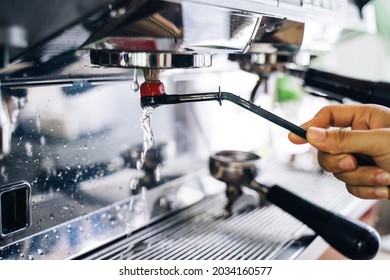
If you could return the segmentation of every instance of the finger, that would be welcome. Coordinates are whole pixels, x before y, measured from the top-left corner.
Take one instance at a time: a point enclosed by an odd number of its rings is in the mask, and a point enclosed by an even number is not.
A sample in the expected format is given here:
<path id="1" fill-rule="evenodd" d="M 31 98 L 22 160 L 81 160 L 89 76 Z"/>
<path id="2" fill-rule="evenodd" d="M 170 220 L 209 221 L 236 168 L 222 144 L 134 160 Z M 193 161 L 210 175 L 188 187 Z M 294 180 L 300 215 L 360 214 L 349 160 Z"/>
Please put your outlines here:
<path id="1" fill-rule="evenodd" d="M 388 114 L 388 109 L 381 106 L 373 105 L 333 105 L 331 106 L 327 106 L 323 108 L 309 121 L 303 124 L 302 127 L 307 128 L 311 126 L 326 128 L 333 127 L 352 127 L 352 129 L 358 129 L 365 130 L 383 127 L 387 127 L 390 123 L 386 118 L 382 117 Z"/>
<path id="2" fill-rule="evenodd" d="M 381 157 L 388 149 L 388 144 L 390 141 L 390 129 L 381 129 L 365 131 L 359 130 L 355 131 L 341 130 L 329 130 L 313 127 L 309 127 L 307 134 L 307 140 L 314 146 L 321 151 L 323 151 L 332 154 L 348 154 L 358 153 L 368 155 L 374 157 Z M 377 139 L 382 139 L 382 141 L 378 141 Z"/>
<path id="3" fill-rule="evenodd" d="M 369 111 L 370 107 L 366 106 L 358 105 L 352 105 L 348 106 L 342 105 L 334 105 L 330 106 L 327 106 L 323 108 L 310 120 L 302 124 L 300 127 L 307 129 L 310 127 L 328 128 L 333 127 L 352 127 L 355 129 L 369 129 L 368 124 L 367 117 L 370 115 L 365 112 Z M 294 133 L 290 132 L 288 137 L 291 142 L 295 144 L 302 144 L 307 143 L 307 140 L 302 138 Z M 364 117 L 358 118 L 356 112 L 360 112 L 359 115 Z"/>
<path id="4" fill-rule="evenodd" d="M 288 138 L 292 143 L 297 144 L 304 144 L 309 142 L 305 139 L 291 132 L 288 134 Z"/>
<path id="5" fill-rule="evenodd" d="M 380 186 L 372 187 L 364 186 L 346 185 L 348 192 L 357 197 L 364 199 L 382 199 L 380 200 L 386 199 L 390 199 L 390 190 L 388 186 Z"/>
<path id="6" fill-rule="evenodd" d="M 357 167 L 357 161 L 355 157 L 349 154 L 332 155 L 327 153 L 322 152 L 318 152 L 317 159 L 318 157 L 318 162 L 323 169 L 329 172 L 333 173 L 337 173 L 351 171 L 356 169 Z"/>
<path id="7" fill-rule="evenodd" d="M 335 173 L 334 174 L 335 177 L 349 185 L 372 186 L 386 185 L 390 185 L 390 174 L 387 172 L 379 168 L 370 166 L 360 166 L 356 169 L 351 171 Z"/>
<path id="8" fill-rule="evenodd" d="M 364 112 L 366 107 L 359 105 L 354 106 L 336 105 L 331 106 L 327 106 L 323 108 L 310 120 L 302 124 L 300 127 L 307 129 L 310 127 L 328 128 L 336 126 L 339 127 L 350 127 L 356 119 L 356 111 L 363 110 L 363 113 L 359 115 L 365 115 Z M 302 144 L 307 143 L 307 140 L 291 132 L 290 131 L 288 137 L 291 142 L 295 144 Z M 356 125 L 361 129 L 368 129 L 367 124 L 369 122 L 362 122 L 364 123 L 363 127 Z"/>

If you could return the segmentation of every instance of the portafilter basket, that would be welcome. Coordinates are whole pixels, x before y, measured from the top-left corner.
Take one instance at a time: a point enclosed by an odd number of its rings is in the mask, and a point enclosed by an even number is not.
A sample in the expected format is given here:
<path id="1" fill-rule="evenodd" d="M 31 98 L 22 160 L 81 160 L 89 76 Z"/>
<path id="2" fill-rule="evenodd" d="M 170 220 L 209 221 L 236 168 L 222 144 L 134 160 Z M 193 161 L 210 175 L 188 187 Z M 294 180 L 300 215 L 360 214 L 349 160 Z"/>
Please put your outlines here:
<path id="1" fill-rule="evenodd" d="M 367 260 L 375 257 L 380 247 L 380 238 L 376 230 L 361 222 L 330 211 L 312 203 L 285 189 L 277 185 L 269 186 L 259 183 L 256 179 L 260 157 L 253 153 L 241 151 L 225 150 L 216 153 L 209 158 L 209 168 L 211 175 L 217 179 L 226 183 L 230 188 L 235 187 L 238 191 L 242 186 L 246 186 L 254 190 L 269 201 L 307 225 L 333 247 L 345 256 L 351 259 Z"/>

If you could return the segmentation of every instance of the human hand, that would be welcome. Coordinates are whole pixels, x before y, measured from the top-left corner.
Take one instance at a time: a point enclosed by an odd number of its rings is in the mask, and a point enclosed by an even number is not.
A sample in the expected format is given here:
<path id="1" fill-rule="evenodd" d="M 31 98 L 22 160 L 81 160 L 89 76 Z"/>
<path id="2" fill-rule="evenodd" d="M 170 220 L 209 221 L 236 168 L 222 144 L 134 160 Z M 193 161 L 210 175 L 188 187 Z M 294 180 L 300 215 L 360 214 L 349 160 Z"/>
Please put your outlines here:
<path id="1" fill-rule="evenodd" d="M 318 155 L 318 162 L 323 169 L 334 174 L 334 176 L 345 183 L 347 188 L 350 193 L 358 197 L 368 199 L 390 199 L 390 109 L 379 105 L 331 105 L 323 108 L 310 120 L 301 126 L 307 130 L 307 140 L 304 139 L 292 133 L 289 134 L 290 141 L 296 144 L 301 144 L 309 142 L 313 146 L 319 150 Z M 363 154 L 371 157 L 376 166 L 364 166 L 358 164 L 355 154 Z M 334 127 L 351 129 L 329 129 Z"/>

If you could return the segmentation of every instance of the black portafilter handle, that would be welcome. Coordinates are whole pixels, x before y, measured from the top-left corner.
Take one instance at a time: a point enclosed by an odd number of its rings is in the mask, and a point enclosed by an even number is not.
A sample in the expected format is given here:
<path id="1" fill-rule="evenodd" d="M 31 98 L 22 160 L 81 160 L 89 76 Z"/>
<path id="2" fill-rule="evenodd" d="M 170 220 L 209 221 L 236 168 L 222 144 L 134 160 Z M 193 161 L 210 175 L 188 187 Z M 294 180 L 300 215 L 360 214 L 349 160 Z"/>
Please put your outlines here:
<path id="1" fill-rule="evenodd" d="M 334 213 L 316 205 L 298 196 L 291 192 L 276 185 L 266 188 L 268 189 L 265 193 L 266 199 L 293 216 L 308 226 L 326 241 L 330 245 L 346 257 L 355 260 L 369 260 L 375 257 L 380 247 L 380 237 L 376 230 L 365 224 L 359 221 L 352 220 L 339 214 Z M 254 182 L 254 188 L 260 183 Z M 260 188 L 265 186 L 261 185 Z"/>

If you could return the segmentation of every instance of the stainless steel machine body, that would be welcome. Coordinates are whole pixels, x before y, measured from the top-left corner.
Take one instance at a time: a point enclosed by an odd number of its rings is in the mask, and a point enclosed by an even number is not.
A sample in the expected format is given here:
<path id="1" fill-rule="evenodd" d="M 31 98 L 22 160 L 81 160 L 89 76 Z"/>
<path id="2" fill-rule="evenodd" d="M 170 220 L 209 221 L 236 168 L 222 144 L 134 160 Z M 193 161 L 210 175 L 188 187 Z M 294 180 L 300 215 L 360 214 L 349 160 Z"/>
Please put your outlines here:
<path id="1" fill-rule="evenodd" d="M 366 32 L 368 28 L 361 11 L 362 3 L 348 0 L 252 0 L 230 1 L 176 0 L 164 1 L 142 0 L 92 0 L 56 2 L 18 0 L 4 2 L 0 11 L 0 82 L 1 98 L 0 115 L 1 149 L 0 172 L 0 259 L 151 258 L 318 258 L 327 245 L 304 225 L 271 205 L 258 209 L 258 197 L 248 190 L 234 207 L 234 215 L 226 220 L 222 219 L 225 185 L 211 177 L 207 170 L 207 157 L 214 151 L 230 145 L 234 136 L 240 134 L 240 149 L 254 151 L 269 140 L 270 129 L 265 123 L 224 104 L 162 106 L 153 111 L 151 123 L 157 147 L 162 148 L 145 157 L 152 161 L 150 169 L 138 170 L 137 162 L 144 139 L 140 119 L 142 115 L 138 85 L 145 80 L 140 69 L 159 69 L 168 94 L 214 91 L 219 87 L 248 99 L 260 76 L 267 77 L 276 71 L 284 71 L 287 64 L 308 65 L 299 58 L 315 56 L 330 50 L 340 38 L 343 30 Z M 340 188 L 340 184 L 327 174 L 299 171 L 271 161 L 261 174 L 262 178 L 282 185 L 319 204 L 357 219 L 373 202 L 356 200 Z M 192 244 L 186 253 L 181 246 L 186 239 Z M 254 219 L 260 224 L 243 232 L 244 226 L 253 225 Z M 227 244 L 231 244 L 232 251 L 223 251 Z"/>

